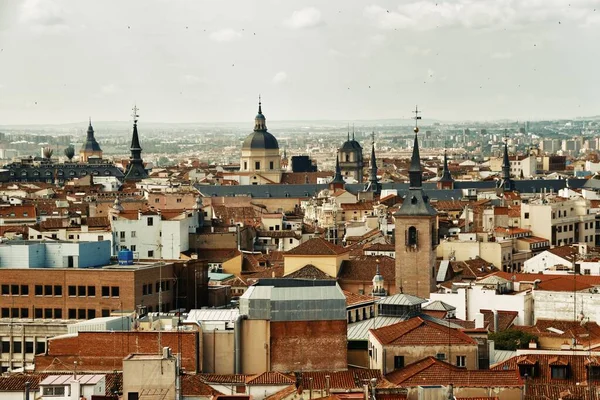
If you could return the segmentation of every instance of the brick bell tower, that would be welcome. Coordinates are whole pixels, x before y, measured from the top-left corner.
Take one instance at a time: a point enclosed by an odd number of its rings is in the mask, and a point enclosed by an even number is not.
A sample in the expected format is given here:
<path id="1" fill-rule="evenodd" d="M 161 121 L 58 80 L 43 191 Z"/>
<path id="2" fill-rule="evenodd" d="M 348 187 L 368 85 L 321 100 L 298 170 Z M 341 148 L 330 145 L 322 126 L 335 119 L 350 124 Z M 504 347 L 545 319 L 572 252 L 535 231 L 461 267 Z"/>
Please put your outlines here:
<path id="1" fill-rule="evenodd" d="M 396 284 L 399 292 L 413 295 L 423 298 L 429 298 L 429 294 L 435 290 L 435 270 L 436 256 L 435 249 L 438 243 L 437 213 L 430 204 L 428 197 L 424 194 L 422 186 L 422 175 L 417 134 L 419 130 L 418 126 L 419 112 L 416 107 L 415 112 L 414 144 L 409 171 L 409 189 L 401 207 L 394 215 L 395 220 Z"/>

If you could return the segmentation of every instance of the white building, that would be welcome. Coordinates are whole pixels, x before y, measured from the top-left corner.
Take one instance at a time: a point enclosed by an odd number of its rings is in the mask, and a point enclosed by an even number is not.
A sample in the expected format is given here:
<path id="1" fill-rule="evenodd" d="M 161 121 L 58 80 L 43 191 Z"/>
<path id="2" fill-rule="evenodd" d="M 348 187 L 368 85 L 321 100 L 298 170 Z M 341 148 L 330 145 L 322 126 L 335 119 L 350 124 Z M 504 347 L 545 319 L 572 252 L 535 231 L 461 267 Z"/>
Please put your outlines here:
<path id="1" fill-rule="evenodd" d="M 87 400 L 91 399 L 94 395 L 104 396 L 106 389 L 106 382 L 105 375 L 93 374 L 95 375 L 51 375 L 47 377 L 40 383 L 41 399 L 46 400 L 78 400 L 82 397 Z"/>
<path id="2" fill-rule="evenodd" d="M 198 210 L 164 211 L 125 211 L 117 199 L 109 214 L 113 236 L 113 252 L 116 253 L 120 250 L 130 250 L 134 252 L 134 257 L 142 259 L 179 259 L 180 253 L 189 249 L 189 233 L 195 232 L 200 225 L 200 216 Z"/>
<path id="3" fill-rule="evenodd" d="M 429 301 L 434 301 L 439 300 L 456 308 L 456 318 L 466 320 L 475 320 L 482 309 L 486 310 L 511 311 L 517 312 L 517 317 L 514 321 L 515 325 L 532 325 L 533 321 L 533 298 L 531 290 L 515 291 L 515 287 L 514 283 L 501 277 L 491 275 L 473 283 L 457 284 L 451 289 L 446 289 L 440 293 L 431 293 Z"/>
<path id="4" fill-rule="evenodd" d="M 80 268 L 104 266 L 110 264 L 110 241 L 79 242 L 77 243 L 56 241 L 50 242 L 16 241 L 11 241 L 6 243 L 0 244 L 0 268 Z"/>

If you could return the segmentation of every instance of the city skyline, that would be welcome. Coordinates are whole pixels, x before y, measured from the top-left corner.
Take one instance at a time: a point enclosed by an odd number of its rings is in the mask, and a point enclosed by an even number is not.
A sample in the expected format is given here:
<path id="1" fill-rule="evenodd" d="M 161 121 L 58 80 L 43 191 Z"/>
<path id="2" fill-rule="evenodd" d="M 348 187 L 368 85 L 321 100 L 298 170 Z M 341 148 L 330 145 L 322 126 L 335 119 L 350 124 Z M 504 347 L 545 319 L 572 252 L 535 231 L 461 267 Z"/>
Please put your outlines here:
<path id="1" fill-rule="evenodd" d="M 144 122 L 185 123 L 238 123 L 251 120 L 259 92 L 263 97 L 264 112 L 269 121 L 362 121 L 409 119 L 415 103 L 423 106 L 425 117 L 447 121 L 537 120 L 597 116 L 600 102 L 591 89 L 598 83 L 592 37 L 600 31 L 600 1 L 590 0 L 540 2 L 536 1 L 423 1 L 331 2 L 316 4 L 304 1 L 232 2 L 180 2 L 176 6 L 164 1 L 107 2 L 48 0 L 27 0 L 0 4 L 0 125 L 59 124 L 83 121 L 90 114 L 95 121 L 125 121 L 134 102 L 140 106 Z"/>

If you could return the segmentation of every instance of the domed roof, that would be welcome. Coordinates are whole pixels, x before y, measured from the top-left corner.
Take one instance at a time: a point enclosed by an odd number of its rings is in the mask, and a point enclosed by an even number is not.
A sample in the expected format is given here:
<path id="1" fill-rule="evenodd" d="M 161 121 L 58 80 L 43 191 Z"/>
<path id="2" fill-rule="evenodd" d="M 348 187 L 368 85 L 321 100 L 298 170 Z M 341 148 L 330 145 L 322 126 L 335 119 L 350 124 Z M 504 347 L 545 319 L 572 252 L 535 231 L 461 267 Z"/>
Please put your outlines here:
<path id="1" fill-rule="evenodd" d="M 279 149 L 278 142 L 276 138 L 270 133 L 266 131 L 254 131 L 244 140 L 243 144 L 242 149 L 246 150 L 255 149 Z"/>
<path id="2" fill-rule="evenodd" d="M 362 150 L 362 149 L 361 145 L 355 140 L 353 139 L 345 142 L 342 147 L 342 150 Z"/>

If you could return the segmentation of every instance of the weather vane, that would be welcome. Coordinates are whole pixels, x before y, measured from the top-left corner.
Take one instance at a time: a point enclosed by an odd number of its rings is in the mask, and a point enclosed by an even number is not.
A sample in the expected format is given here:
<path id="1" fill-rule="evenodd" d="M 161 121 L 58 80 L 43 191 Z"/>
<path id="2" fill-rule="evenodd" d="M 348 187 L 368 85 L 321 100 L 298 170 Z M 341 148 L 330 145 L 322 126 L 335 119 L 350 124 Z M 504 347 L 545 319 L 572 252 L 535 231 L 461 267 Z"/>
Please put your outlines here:
<path id="1" fill-rule="evenodd" d="M 417 133 L 419 132 L 418 124 L 418 120 L 422 119 L 420 115 L 419 117 L 419 113 L 422 112 L 418 110 L 418 106 L 415 106 L 415 111 L 412 112 L 416 115 L 412 118 L 414 118 L 415 122 L 414 132 Z"/>
<path id="2" fill-rule="evenodd" d="M 137 114 L 139 110 L 137 107 L 137 105 L 134 105 L 134 107 L 132 109 L 133 112 L 132 115 L 134 122 L 136 124 L 139 117 L 139 115 Z"/>

